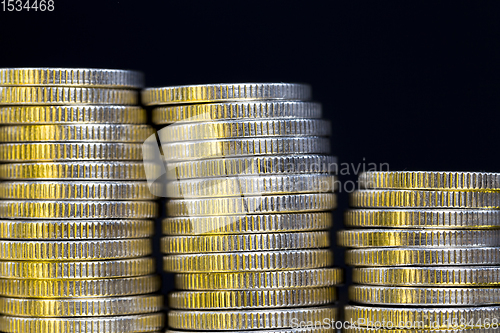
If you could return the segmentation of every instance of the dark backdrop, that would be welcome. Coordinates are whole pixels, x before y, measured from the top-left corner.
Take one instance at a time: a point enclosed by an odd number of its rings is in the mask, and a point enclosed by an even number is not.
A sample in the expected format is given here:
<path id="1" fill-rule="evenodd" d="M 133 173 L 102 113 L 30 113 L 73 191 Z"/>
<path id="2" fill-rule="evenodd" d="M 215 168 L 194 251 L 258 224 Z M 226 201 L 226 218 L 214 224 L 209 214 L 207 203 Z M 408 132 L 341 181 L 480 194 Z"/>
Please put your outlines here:
<path id="1" fill-rule="evenodd" d="M 333 151 L 343 163 L 389 163 L 391 170 L 449 170 L 500 171 L 498 148 L 499 117 L 500 11 L 495 2 L 425 1 L 209 1 L 55 0 L 55 11 L 51 13 L 0 13 L 0 67 L 26 66 L 90 67 L 138 69 L 145 72 L 148 86 L 220 82 L 285 81 L 312 83 L 315 99 L 323 103 L 326 116 L 333 124 Z M 347 205 L 346 194 L 342 192 L 336 216 L 337 227 L 341 225 L 341 212 Z M 342 265 L 342 252 L 337 249 L 337 264 Z M 164 287 L 170 289 L 171 278 Z M 355 180 L 353 175 L 342 178 Z"/>

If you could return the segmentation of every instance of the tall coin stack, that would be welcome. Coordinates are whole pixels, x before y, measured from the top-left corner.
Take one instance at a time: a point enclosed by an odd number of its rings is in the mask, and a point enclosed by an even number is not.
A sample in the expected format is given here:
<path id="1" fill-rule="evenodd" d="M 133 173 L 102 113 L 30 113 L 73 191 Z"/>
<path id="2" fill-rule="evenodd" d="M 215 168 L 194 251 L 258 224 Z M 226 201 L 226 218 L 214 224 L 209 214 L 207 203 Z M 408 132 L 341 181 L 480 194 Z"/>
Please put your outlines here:
<path id="1" fill-rule="evenodd" d="M 354 285 L 350 286 L 349 294 L 350 300 L 358 305 L 346 306 L 346 320 L 355 324 L 345 332 L 365 333 L 386 332 L 471 332 L 496 332 L 500 323 L 500 294 L 500 174 L 465 172 L 367 172 L 360 175 L 359 182 L 364 189 L 356 191 L 351 195 L 352 209 L 345 214 L 345 225 L 356 229 L 341 231 L 338 235 L 339 244 L 353 249 L 347 251 L 346 262 L 354 266 L 353 279 Z"/>
<path id="2" fill-rule="evenodd" d="M 4 126 L 0 127 L 0 177 L 4 180 L 0 185 L 0 310 L 0 331 L 31 333 L 99 333 L 152 332 L 162 328 L 162 296 L 151 294 L 159 289 L 160 280 L 154 275 L 155 267 L 151 254 L 151 238 L 157 208 L 149 191 L 142 162 L 142 142 L 155 131 L 145 124 L 145 111 L 137 106 L 138 89 L 143 85 L 142 73 L 113 70 L 39 68 L 35 69 L 0 69 L 0 121 Z"/>
<path id="3" fill-rule="evenodd" d="M 340 269 L 330 268 L 334 259 L 329 248 L 329 229 L 332 223 L 331 211 L 335 206 L 335 177 L 330 172 L 335 161 L 329 154 L 330 123 L 321 119 L 321 105 L 309 102 L 311 91 L 308 85 L 278 83 L 274 84 L 219 84 L 145 89 L 142 100 L 148 105 L 158 106 L 153 110 L 153 121 L 160 125 L 169 125 L 158 132 L 167 164 L 167 195 L 171 199 L 167 204 L 168 217 L 163 221 L 164 236 L 162 244 L 165 271 L 174 273 L 177 290 L 169 295 L 168 324 L 172 330 L 199 331 L 236 330 L 256 330 L 267 332 L 332 332 L 327 324 L 336 318 L 336 310 L 332 304 L 336 298 L 335 285 L 341 281 Z M 316 327 L 303 328 L 315 322 Z"/>

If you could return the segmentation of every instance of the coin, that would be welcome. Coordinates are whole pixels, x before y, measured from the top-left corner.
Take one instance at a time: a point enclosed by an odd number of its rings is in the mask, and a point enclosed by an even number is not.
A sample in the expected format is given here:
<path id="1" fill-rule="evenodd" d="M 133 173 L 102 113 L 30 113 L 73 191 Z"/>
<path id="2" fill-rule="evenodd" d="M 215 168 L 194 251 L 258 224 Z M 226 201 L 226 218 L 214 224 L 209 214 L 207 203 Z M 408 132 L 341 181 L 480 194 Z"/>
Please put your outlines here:
<path id="1" fill-rule="evenodd" d="M 346 264 L 354 266 L 426 266 L 449 265 L 495 265 L 500 264 L 500 247 L 455 248 L 412 248 L 371 248 L 350 250 L 346 251 Z"/>
<path id="2" fill-rule="evenodd" d="M 48 143 L 8 143 L 0 144 L 0 161 L 7 162 L 27 162 L 31 161 L 35 162 L 48 161 L 83 161 L 102 160 L 106 161 L 113 160 L 142 160 L 142 144 L 116 143 Z"/>
<path id="3" fill-rule="evenodd" d="M 311 307 L 307 308 L 277 309 L 253 310 L 213 311 L 189 311 L 173 310 L 168 313 L 168 326 L 174 329 L 193 330 L 243 330 L 268 329 L 294 327 L 302 323 L 312 322 L 311 323 L 336 320 L 337 316 L 337 309 L 330 307 Z"/>
<path id="4" fill-rule="evenodd" d="M 162 313 L 121 316 L 77 318 L 48 318 L 26 317 L 0 316 L 0 330 L 7 333 L 15 333 L 19 332 L 30 333 L 65 333 L 88 332 L 96 333 L 151 332 L 161 329 L 163 326 L 164 317 Z"/>
<path id="5" fill-rule="evenodd" d="M 99 297 L 126 296 L 131 295 L 147 294 L 155 292 L 160 289 L 160 280 L 158 276 L 154 275 L 141 276 L 125 278 L 79 279 L 61 279 L 57 280 L 39 279 L 0 279 L 0 296 L 19 297 L 42 298 L 52 298 Z"/>
<path id="6" fill-rule="evenodd" d="M 79 142 L 127 142 L 129 143 L 138 142 L 142 143 L 155 132 L 154 129 L 147 125 L 98 124 L 68 124 L 40 125 L 5 126 L 0 127 L 0 142 L 38 142 L 42 141 Z"/>
<path id="7" fill-rule="evenodd" d="M 335 268 L 324 268 L 320 269 L 282 271 L 260 272 L 213 273 L 175 274 L 175 286 L 179 289 L 192 290 L 253 290 L 279 288 L 310 288 L 330 286 L 341 284 L 343 280 L 342 270 Z"/>
<path id="8" fill-rule="evenodd" d="M 283 101 L 251 101 L 249 102 L 236 102 L 205 104 L 179 105 L 155 108 L 152 112 L 152 121 L 157 125 L 184 122 L 218 121 L 225 120 L 278 118 L 282 119 L 291 118 L 299 118 L 316 119 L 321 117 L 322 111 L 321 104 L 309 102 Z"/>
<path id="9" fill-rule="evenodd" d="M 0 259 L 5 260 L 44 260 L 48 261 L 53 260 L 95 260 L 129 258 L 146 256 L 151 254 L 151 241 L 148 237 L 141 239 L 101 240 L 71 241 L 11 241 L 3 240 L 0 243 Z"/>
<path id="10" fill-rule="evenodd" d="M 177 309 L 190 309 L 194 310 L 211 309 L 245 309 L 268 308 L 275 308 L 296 307 L 325 305 L 336 301 L 336 291 L 334 287 L 324 287 L 322 288 L 280 289 L 267 290 L 239 291 L 178 291 L 174 292 L 169 295 L 169 307 Z"/>
<path id="11" fill-rule="evenodd" d="M 481 208 L 500 209 L 500 192 L 490 191 L 435 191 L 413 190 L 360 190 L 352 193 L 350 197 L 351 205 L 355 207 L 378 208 L 448 208 Z"/>
<path id="12" fill-rule="evenodd" d="M 142 124 L 146 123 L 147 119 L 146 111 L 138 106 L 100 105 L 63 105 L 59 106 L 47 105 L 45 106 L 6 106 L 0 107 L 0 123 L 5 125 L 56 124 L 69 124 L 74 123 L 81 124 L 85 123 L 104 124 Z"/>
<path id="13" fill-rule="evenodd" d="M 14 220 L 0 220 L 0 239 L 13 239 L 68 240 L 91 239 L 108 239 L 153 237 L 154 229 L 154 220 L 47 220 L 30 220 L 26 221 Z"/>
<path id="14" fill-rule="evenodd" d="M 333 263 L 333 253 L 327 249 L 309 249 L 307 250 L 273 251 L 229 253 L 209 253 L 202 255 L 194 254 L 169 255 L 164 257 L 164 270 L 168 272 L 187 273 L 230 272 L 253 271 L 286 270 L 305 269 L 328 267 Z"/>
<path id="15" fill-rule="evenodd" d="M 329 232 L 318 231 L 318 232 L 284 233 L 252 234 L 242 235 L 241 234 L 229 235 L 175 236 L 171 236 L 163 237 L 161 241 L 161 248 L 162 252 L 167 254 L 188 253 L 236 252 L 245 251 L 296 250 L 294 249 L 323 248 L 329 247 Z"/>
<path id="16" fill-rule="evenodd" d="M 331 127 L 329 121 L 318 119 L 303 119 L 299 118 L 291 119 L 279 119 L 245 120 L 215 121 L 175 124 L 165 127 L 158 132 L 159 139 L 163 143 L 182 141 L 192 141 L 249 137 L 275 137 L 318 136 L 316 137 L 329 136 L 331 133 Z"/>
<path id="17" fill-rule="evenodd" d="M 321 173 L 335 173 L 337 170 L 337 160 L 335 157 L 322 155 L 290 155 L 272 156 L 265 156 L 231 157 L 215 159 L 193 160 L 185 162 L 168 163 L 166 172 L 169 179 L 178 179 L 222 177 L 238 176 L 239 177 L 257 175 L 276 174 L 298 174 Z"/>
<path id="18" fill-rule="evenodd" d="M 500 190 L 500 173 L 472 172 L 424 172 L 420 171 L 414 172 L 410 171 L 384 172 L 373 171 L 364 173 L 359 176 L 359 183 L 366 188 L 387 189 L 421 189 L 444 190 L 448 189 L 459 190 Z"/>
<path id="19" fill-rule="evenodd" d="M 172 181 L 167 184 L 167 193 L 170 198 L 191 198 L 214 197 L 264 195 L 273 194 L 310 193 L 321 192 L 333 192 L 338 182 L 335 176 L 326 174 L 303 174 L 301 175 L 280 175 L 258 176 L 243 176 L 216 178 L 192 179 L 177 181 Z"/>
<path id="20" fill-rule="evenodd" d="M 255 100 L 297 100 L 306 101 L 311 98 L 311 87 L 304 84 L 274 83 L 248 83 L 246 84 L 215 84 L 199 85 L 177 86 L 157 88 L 148 88 L 142 91 L 142 102 L 146 105 L 159 105 L 193 103 L 203 103 L 225 101 L 235 101 L 244 100 L 248 101 Z"/>
<path id="21" fill-rule="evenodd" d="M 143 258 L 138 258 L 117 260 L 95 261 L 54 261 L 50 262 L 34 261 L 0 261 L 0 277 L 12 279 L 94 279 L 115 278 L 130 277 L 148 275 L 154 273 L 156 268 L 154 260 L 148 256 Z"/>
<path id="22" fill-rule="evenodd" d="M 7 179 L 75 179 L 98 180 L 146 180 L 145 168 L 142 162 L 136 162 L 128 161 L 124 162 L 114 161 L 107 162 L 107 161 L 83 162 L 53 162 L 31 163 L 16 163 L 0 164 L 0 178 Z"/>
<path id="23" fill-rule="evenodd" d="M 28 201 L 10 201 L 4 200 L 0 202 L 0 218 L 17 219 L 65 219 L 69 218 L 80 219 L 126 219 L 130 218 L 139 219 L 156 218 L 157 206 L 155 202 L 149 201 L 52 201 L 44 200 L 36 201 L 32 200 Z"/>
<path id="24" fill-rule="evenodd" d="M 198 199 L 170 200 L 167 204 L 167 209 L 171 216 L 200 216 L 249 214 L 270 213 L 306 212 L 315 211 L 328 211 L 336 207 L 336 199 L 335 194 L 329 193 L 316 193 L 314 194 L 276 195 L 247 197 L 238 197 Z"/>
<path id="25" fill-rule="evenodd" d="M 367 209 L 352 209 L 345 212 L 344 224 L 349 227 L 365 227 L 370 228 L 375 227 L 410 228 L 427 228 L 460 229 L 464 228 L 471 229 L 496 228 L 500 228 L 500 212 L 496 210 L 464 209 L 447 209 L 383 209 L 379 210 Z"/>
<path id="26" fill-rule="evenodd" d="M 340 246 L 360 248 L 369 247 L 399 247 L 403 246 L 418 247 L 468 247 L 497 246 L 500 242 L 500 230 L 433 230 L 411 229 L 394 230 L 374 229 L 366 229 L 362 230 L 343 230 L 338 232 L 337 242 Z"/>
<path id="27" fill-rule="evenodd" d="M 177 162 L 197 159 L 262 155 L 299 154 L 326 154 L 330 153 L 330 142 L 328 138 L 318 137 L 272 137 L 268 138 L 248 138 L 226 139 L 180 142 L 162 144 L 163 151 L 168 162 Z"/>
<path id="28" fill-rule="evenodd" d="M 190 235 L 213 234 L 244 234 L 278 232 L 302 232 L 320 230 L 326 230 L 332 227 L 332 215 L 329 213 L 293 213 L 289 214 L 284 213 L 280 214 L 237 215 L 233 216 L 211 216 L 189 217 L 173 217 L 167 218 L 162 221 L 163 233 L 169 235 Z"/>
<path id="29" fill-rule="evenodd" d="M 4 68 L 0 70 L 0 86 L 22 86 L 26 85 L 33 86 L 70 86 L 120 88 L 142 88 L 144 85 L 144 77 L 143 73 L 137 71 L 123 70 L 98 69 L 78 68 Z"/>

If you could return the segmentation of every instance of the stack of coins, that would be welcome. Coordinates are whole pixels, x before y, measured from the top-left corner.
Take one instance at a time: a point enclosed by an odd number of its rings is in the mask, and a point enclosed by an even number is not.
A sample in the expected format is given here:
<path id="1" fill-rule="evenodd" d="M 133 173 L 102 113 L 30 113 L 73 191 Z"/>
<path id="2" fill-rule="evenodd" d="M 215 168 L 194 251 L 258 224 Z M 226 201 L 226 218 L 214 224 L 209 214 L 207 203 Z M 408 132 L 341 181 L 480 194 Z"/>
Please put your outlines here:
<path id="1" fill-rule="evenodd" d="M 155 131 L 145 124 L 145 111 L 137 106 L 138 90 L 142 85 L 142 74 L 130 71 L 112 70 L 39 68 L 35 69 L 0 69 L 0 121 L 4 126 L 0 127 L 0 177 L 4 180 L 0 185 L 0 314 L 0 331 L 49 333 L 89 332 L 110 333 L 133 332 L 152 332 L 162 328 L 162 296 L 153 295 L 160 285 L 151 255 L 151 239 L 157 207 L 148 188 L 142 163 L 142 142 Z"/>
<path id="2" fill-rule="evenodd" d="M 167 204 L 168 218 L 163 220 L 164 237 L 162 243 L 165 271 L 174 273 L 177 290 L 169 295 L 168 324 L 172 330 L 202 331 L 219 330 L 259 330 L 265 332 L 287 332 L 309 326 L 308 332 L 329 332 L 328 322 L 335 320 L 336 310 L 332 304 L 336 298 L 335 285 L 341 281 L 341 271 L 331 267 L 334 258 L 329 248 L 329 229 L 332 223 L 331 211 L 335 206 L 335 177 L 330 171 L 336 160 L 329 155 L 330 124 L 321 118 L 321 105 L 309 102 L 311 91 L 308 85 L 280 84 L 221 84 L 145 89 L 142 100 L 148 105 L 158 106 L 153 110 L 153 121 L 160 125 L 169 124 L 158 132 L 167 164 L 167 195 L 171 199 Z"/>
<path id="3" fill-rule="evenodd" d="M 355 324 L 346 332 L 437 332 L 484 332 L 498 329 L 500 316 L 500 291 L 500 174 L 465 172 L 368 172 L 361 175 L 359 181 L 364 189 L 352 193 L 351 204 L 354 208 L 346 213 L 345 224 L 355 229 L 341 231 L 338 235 L 339 244 L 353 249 L 347 251 L 346 262 L 354 266 L 353 279 L 354 285 L 350 286 L 349 295 L 351 302 L 359 304 L 346 306 L 346 319 Z"/>

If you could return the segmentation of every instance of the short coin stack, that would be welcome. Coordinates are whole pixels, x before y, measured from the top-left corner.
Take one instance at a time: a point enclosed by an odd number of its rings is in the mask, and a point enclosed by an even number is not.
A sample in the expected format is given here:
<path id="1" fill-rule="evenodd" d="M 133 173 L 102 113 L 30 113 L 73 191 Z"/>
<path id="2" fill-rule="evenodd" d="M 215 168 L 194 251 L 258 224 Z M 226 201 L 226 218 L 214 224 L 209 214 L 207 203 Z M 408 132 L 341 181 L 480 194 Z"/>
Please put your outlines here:
<path id="1" fill-rule="evenodd" d="M 4 180 L 0 185 L 0 314 L 0 332 L 49 333 L 98 333 L 153 332 L 162 328 L 162 296 L 151 294 L 159 289 L 160 280 L 154 274 L 155 266 L 151 255 L 151 239 L 157 207 L 148 188 L 142 163 L 142 142 L 155 131 L 145 124 L 145 111 L 137 106 L 138 89 L 142 86 L 142 74 L 130 71 L 112 70 L 39 68 L 35 69 L 0 69 L 0 121 L 3 125 L 0 130 L 0 177 Z"/>
<path id="2" fill-rule="evenodd" d="M 361 175 L 359 181 L 363 188 L 351 194 L 351 204 L 354 208 L 345 214 L 345 223 L 348 227 L 359 228 L 338 232 L 339 245 L 355 248 L 347 251 L 346 262 L 354 266 L 353 279 L 354 285 L 350 286 L 349 295 L 351 301 L 361 305 L 350 305 L 346 307 L 346 320 L 355 323 L 347 332 L 422 332 L 482 332 L 497 331 L 500 321 L 500 291 L 500 174 L 464 172 L 367 172 Z"/>
<path id="3" fill-rule="evenodd" d="M 336 310 L 332 305 L 336 298 L 335 285 L 341 281 L 341 271 L 331 267 L 333 259 L 329 246 L 329 230 L 332 222 L 330 210 L 335 207 L 335 177 L 329 172 L 336 159 L 328 156 L 330 124 L 321 119 L 321 105 L 307 101 L 310 97 L 310 87 L 297 84 L 217 84 L 146 89 L 142 96 L 146 105 L 155 105 L 153 120 L 158 125 L 169 125 L 158 132 L 166 160 L 170 181 L 167 185 L 167 196 L 172 199 L 167 203 L 168 217 L 163 222 L 164 237 L 162 243 L 165 271 L 174 272 L 177 290 L 169 295 L 169 305 L 168 324 L 172 330 L 202 331 L 221 330 L 259 330 L 266 332 L 286 332 L 306 325 L 335 319 Z M 307 332 L 330 332 L 328 328 L 318 327 Z"/>

